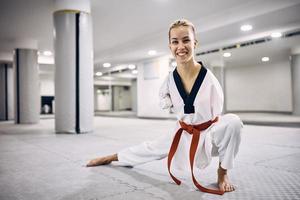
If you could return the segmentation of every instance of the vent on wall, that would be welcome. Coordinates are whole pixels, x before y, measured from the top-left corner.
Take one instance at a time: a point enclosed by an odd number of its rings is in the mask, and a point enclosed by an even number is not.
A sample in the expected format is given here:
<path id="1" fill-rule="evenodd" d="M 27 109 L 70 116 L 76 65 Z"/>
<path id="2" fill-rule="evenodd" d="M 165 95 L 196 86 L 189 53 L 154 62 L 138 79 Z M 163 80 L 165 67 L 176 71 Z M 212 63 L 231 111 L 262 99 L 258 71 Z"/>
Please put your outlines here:
<path id="1" fill-rule="evenodd" d="M 218 49 L 214 49 L 197 53 L 196 52 L 196 56 L 207 55 L 205 54 L 215 53 L 221 51 L 243 47 L 259 44 L 267 42 L 272 41 L 272 38 L 268 36 L 269 37 L 260 38 L 253 40 L 240 43 L 232 45 L 229 45 Z M 296 36 L 300 35 L 300 30 L 294 30 L 282 34 L 281 38 L 287 38 Z"/>

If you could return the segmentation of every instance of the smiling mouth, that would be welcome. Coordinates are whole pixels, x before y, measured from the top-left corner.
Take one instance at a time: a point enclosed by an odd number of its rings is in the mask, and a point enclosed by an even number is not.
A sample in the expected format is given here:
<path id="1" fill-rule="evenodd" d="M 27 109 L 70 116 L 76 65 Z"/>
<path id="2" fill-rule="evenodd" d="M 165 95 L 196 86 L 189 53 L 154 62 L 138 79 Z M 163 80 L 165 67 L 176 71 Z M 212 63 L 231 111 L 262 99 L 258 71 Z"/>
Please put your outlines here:
<path id="1" fill-rule="evenodd" d="M 183 56 L 187 55 L 187 52 L 180 52 L 175 54 L 178 56 Z"/>

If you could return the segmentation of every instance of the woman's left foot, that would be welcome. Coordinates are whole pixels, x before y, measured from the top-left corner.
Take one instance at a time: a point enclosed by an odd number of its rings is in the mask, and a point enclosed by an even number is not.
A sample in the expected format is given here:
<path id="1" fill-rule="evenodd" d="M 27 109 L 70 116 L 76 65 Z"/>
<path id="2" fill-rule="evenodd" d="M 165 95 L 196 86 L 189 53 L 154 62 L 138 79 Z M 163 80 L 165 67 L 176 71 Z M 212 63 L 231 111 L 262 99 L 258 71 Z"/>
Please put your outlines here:
<path id="1" fill-rule="evenodd" d="M 227 175 L 227 170 L 220 167 L 219 166 L 218 173 L 218 186 L 221 191 L 227 192 L 231 192 L 235 190 L 235 188 L 229 181 L 229 179 Z"/>

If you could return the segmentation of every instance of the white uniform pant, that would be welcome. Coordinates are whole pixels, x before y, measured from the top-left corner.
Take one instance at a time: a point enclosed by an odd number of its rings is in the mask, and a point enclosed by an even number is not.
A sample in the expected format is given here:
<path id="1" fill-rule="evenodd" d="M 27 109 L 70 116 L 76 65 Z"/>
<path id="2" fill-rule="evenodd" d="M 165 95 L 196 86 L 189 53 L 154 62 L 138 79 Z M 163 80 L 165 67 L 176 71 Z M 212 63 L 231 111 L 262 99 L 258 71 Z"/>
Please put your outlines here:
<path id="1" fill-rule="evenodd" d="M 233 114 L 225 114 L 227 115 L 220 116 L 219 119 L 213 126 L 210 130 L 212 143 L 213 145 L 212 152 L 212 156 L 219 156 L 219 160 L 221 163 L 221 167 L 225 169 L 229 169 L 233 168 L 234 163 L 234 159 L 238 152 L 239 146 L 241 140 L 241 136 L 240 134 L 242 126 L 242 122 L 238 116 Z M 130 166 L 134 166 L 148 162 L 165 158 L 168 154 L 174 135 L 177 130 L 175 130 L 174 133 L 164 135 L 156 140 L 148 142 L 145 142 L 141 144 L 127 148 L 119 152 L 118 153 L 118 160 L 121 165 Z"/>

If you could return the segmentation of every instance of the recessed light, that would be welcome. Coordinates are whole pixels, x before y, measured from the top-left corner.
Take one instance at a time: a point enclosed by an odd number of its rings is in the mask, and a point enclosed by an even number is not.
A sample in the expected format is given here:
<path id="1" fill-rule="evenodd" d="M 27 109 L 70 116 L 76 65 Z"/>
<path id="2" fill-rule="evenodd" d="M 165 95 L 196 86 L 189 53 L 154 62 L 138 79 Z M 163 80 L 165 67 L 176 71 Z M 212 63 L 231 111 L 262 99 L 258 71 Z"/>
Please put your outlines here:
<path id="1" fill-rule="evenodd" d="M 243 25 L 239 28 L 243 31 L 248 31 L 252 30 L 253 27 L 251 25 L 247 24 Z"/>
<path id="2" fill-rule="evenodd" d="M 117 65 L 119 66 L 115 66 L 115 70 L 117 70 L 121 71 L 124 67 L 123 65 Z"/>
<path id="3" fill-rule="evenodd" d="M 230 52 L 227 52 L 223 53 L 223 56 L 226 57 L 230 57 L 231 55 L 231 53 Z"/>
<path id="4" fill-rule="evenodd" d="M 131 70 L 136 68 L 136 66 L 132 64 L 129 64 L 128 66 L 129 70 L 130 68 Z"/>
<path id="5" fill-rule="evenodd" d="M 42 53 L 46 56 L 51 56 L 52 54 L 52 52 L 50 51 L 45 51 Z"/>
<path id="6" fill-rule="evenodd" d="M 139 72 L 136 70 L 132 70 L 132 74 L 137 74 Z"/>
<path id="7" fill-rule="evenodd" d="M 148 53 L 148 55 L 152 55 L 150 56 L 155 55 L 158 53 L 154 50 L 149 50 Z"/>
<path id="8" fill-rule="evenodd" d="M 269 61 L 269 57 L 262 57 L 261 61 L 262 59 L 262 62 L 268 62 Z"/>
<path id="9" fill-rule="evenodd" d="M 282 36 L 282 33 L 278 32 L 273 32 L 271 35 L 272 38 L 278 38 Z"/>
<path id="10" fill-rule="evenodd" d="M 110 63 L 104 63 L 103 66 L 104 68 L 108 68 L 112 66 L 111 65 Z"/>
<path id="11" fill-rule="evenodd" d="M 96 72 L 96 76 L 102 76 L 104 74 L 101 72 Z"/>

